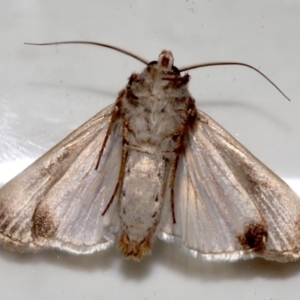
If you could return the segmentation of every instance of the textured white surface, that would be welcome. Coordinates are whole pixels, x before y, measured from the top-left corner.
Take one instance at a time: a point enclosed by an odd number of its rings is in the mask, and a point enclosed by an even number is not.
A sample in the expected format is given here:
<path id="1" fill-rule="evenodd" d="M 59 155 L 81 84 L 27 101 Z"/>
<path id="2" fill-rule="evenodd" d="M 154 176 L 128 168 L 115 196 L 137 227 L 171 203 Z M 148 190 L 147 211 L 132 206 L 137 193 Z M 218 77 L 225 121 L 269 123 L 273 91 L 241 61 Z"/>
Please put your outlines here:
<path id="1" fill-rule="evenodd" d="M 300 195 L 300 97 L 299 76 L 300 28 L 299 23 L 300 5 L 298 1 L 230 1 L 81 1 L 75 0 L 56 1 L 0 1 L 0 185 L 4 183 L 83 122 L 113 101 L 133 71 L 140 71 L 143 67 L 139 62 L 107 49 L 77 45 L 42 47 L 24 46 L 22 42 L 47 42 L 78 39 L 110 43 L 129 50 L 150 60 L 156 60 L 161 50 L 165 48 L 173 51 L 176 67 L 200 62 L 230 60 L 242 61 L 258 67 L 286 92 L 293 102 L 288 102 L 266 81 L 253 71 L 239 67 L 222 67 L 191 71 L 190 89 L 199 107 L 223 126 L 268 166 L 291 185 Z M 152 255 L 140 264 L 122 260 L 118 251 L 113 248 L 97 255 L 79 257 L 54 251 L 32 254 L 13 253 L 0 249 L 0 268 L 1 298 L 6 299 L 198 299 L 297 299 L 299 295 L 297 288 L 300 277 L 300 263 L 279 264 L 257 260 L 226 264 L 200 262 L 180 252 L 176 246 L 157 242 Z"/>

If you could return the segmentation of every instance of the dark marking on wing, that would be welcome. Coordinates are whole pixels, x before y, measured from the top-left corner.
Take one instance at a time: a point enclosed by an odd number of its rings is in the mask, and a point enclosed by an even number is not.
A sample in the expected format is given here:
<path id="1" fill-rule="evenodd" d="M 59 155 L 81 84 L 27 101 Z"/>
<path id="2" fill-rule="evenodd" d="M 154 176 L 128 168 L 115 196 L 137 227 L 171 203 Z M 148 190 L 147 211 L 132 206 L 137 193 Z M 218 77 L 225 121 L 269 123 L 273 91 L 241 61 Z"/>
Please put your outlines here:
<path id="1" fill-rule="evenodd" d="M 245 250 L 252 250 L 256 252 L 260 252 L 264 251 L 266 244 L 267 239 L 268 237 L 268 233 L 266 227 L 262 224 L 251 224 L 246 227 L 246 228 L 243 234 L 242 234 L 237 237 L 240 244 L 243 248 Z"/>
<path id="2" fill-rule="evenodd" d="M 33 219 L 32 232 L 34 236 L 39 236 L 47 238 L 51 238 L 54 237 L 57 230 L 57 226 L 54 221 L 53 217 L 50 210 L 48 209 L 37 209 L 34 214 Z"/>

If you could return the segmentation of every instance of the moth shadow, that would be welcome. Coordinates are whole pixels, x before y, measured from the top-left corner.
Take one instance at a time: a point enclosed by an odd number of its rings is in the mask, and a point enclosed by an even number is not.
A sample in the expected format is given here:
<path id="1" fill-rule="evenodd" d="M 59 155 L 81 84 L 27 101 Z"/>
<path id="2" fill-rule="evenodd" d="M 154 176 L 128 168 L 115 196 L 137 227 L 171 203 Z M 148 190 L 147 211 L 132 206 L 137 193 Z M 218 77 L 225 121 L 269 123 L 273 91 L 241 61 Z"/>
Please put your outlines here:
<path id="1" fill-rule="evenodd" d="M 207 262 L 191 256 L 183 252 L 177 244 L 167 243 L 157 240 L 155 243 L 152 254 L 145 258 L 140 262 L 134 262 L 131 260 L 125 260 L 118 249 L 114 246 L 105 251 L 89 255 L 77 255 L 55 250 L 47 250 L 36 253 L 25 253 L 13 252 L 0 248 L 0 258 L 20 265 L 29 264 L 34 268 L 39 265 L 44 264 L 53 265 L 58 268 L 66 268 L 70 270 L 85 272 L 87 273 L 100 271 L 107 274 L 116 270 L 119 270 L 121 276 L 126 280 L 143 281 L 151 272 L 158 265 L 184 276 L 208 282 L 223 281 L 242 279 L 246 280 L 261 277 L 270 279 L 287 278 L 295 276 L 300 272 L 300 262 L 280 263 L 272 262 L 261 259 L 257 259 L 233 262 Z"/>
<path id="2" fill-rule="evenodd" d="M 212 108 L 217 107 L 215 108 L 221 109 L 222 107 L 222 112 L 224 115 L 224 109 L 237 108 L 241 109 L 247 112 L 248 113 L 250 112 L 260 117 L 262 118 L 260 119 L 266 120 L 270 123 L 277 127 L 287 131 L 291 130 L 291 129 L 287 124 L 285 121 L 285 118 L 280 118 L 275 115 L 271 110 L 264 109 L 262 106 L 258 106 L 253 103 L 246 103 L 242 101 L 241 102 L 237 101 L 232 101 L 224 99 L 224 101 L 205 101 L 197 102 L 197 108 L 205 112 L 205 108 Z"/>
<path id="3" fill-rule="evenodd" d="M 35 253 L 24 253 L 9 251 L 5 249 L 1 248 L 0 251 L 0 257 L 7 261 L 11 261 L 18 264 L 29 264 L 33 266 L 33 267 L 42 264 L 54 265 L 59 268 L 65 268 L 77 271 L 85 271 L 87 272 L 96 271 L 100 269 L 103 271 L 107 271 L 111 270 L 116 262 L 120 259 L 120 255 L 117 250 L 113 246 L 111 248 L 105 251 L 96 253 L 89 255 L 81 255 L 73 254 L 61 251 L 54 249 L 45 250 Z"/>
<path id="4" fill-rule="evenodd" d="M 121 255 L 119 259 L 122 259 L 120 267 L 120 273 L 122 274 L 123 278 L 127 280 L 142 281 L 146 278 L 148 277 L 148 276 L 154 268 L 155 266 L 155 261 L 153 261 L 152 256 L 151 254 L 150 256 L 146 257 L 141 261 L 139 262 L 135 262 L 131 260 L 123 259 Z"/>
<path id="5" fill-rule="evenodd" d="M 300 261 L 285 263 L 281 263 L 269 261 L 259 258 L 248 260 L 242 260 L 234 262 L 214 262 L 204 261 L 199 258 L 195 258 L 185 252 L 176 244 L 166 243 L 158 240 L 156 243 L 153 257 L 156 263 L 158 263 L 174 271 L 185 275 L 192 278 L 197 278 L 202 281 L 215 282 L 216 280 L 223 281 L 239 279 L 251 279 L 259 277 L 260 279 L 262 277 L 270 279 L 287 278 L 295 276 L 300 272 Z"/>

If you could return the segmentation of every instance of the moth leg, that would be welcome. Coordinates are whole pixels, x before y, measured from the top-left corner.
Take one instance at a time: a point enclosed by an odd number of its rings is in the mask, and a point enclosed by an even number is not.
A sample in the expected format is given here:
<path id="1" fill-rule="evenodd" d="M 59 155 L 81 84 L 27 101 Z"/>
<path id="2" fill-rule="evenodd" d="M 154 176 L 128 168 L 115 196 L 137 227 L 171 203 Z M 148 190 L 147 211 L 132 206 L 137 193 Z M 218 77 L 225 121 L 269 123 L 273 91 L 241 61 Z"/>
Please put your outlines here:
<path id="1" fill-rule="evenodd" d="M 172 216 L 173 224 L 176 224 L 175 208 L 174 199 L 174 187 L 176 176 L 176 172 L 178 165 L 179 157 L 183 150 L 184 145 L 183 144 L 184 134 L 186 130 L 184 129 L 177 138 L 178 138 L 178 140 L 176 148 L 173 150 L 175 155 L 175 158 L 172 164 L 171 172 L 170 187 L 170 201 Z"/>
<path id="2" fill-rule="evenodd" d="M 118 192 L 120 187 L 120 183 L 122 183 L 124 175 L 126 162 L 128 153 L 127 147 L 123 144 L 126 143 L 127 139 L 126 140 L 127 134 L 126 127 L 124 117 L 123 119 L 123 127 L 122 132 L 123 138 L 123 142 L 121 158 L 121 165 L 118 178 L 118 181 L 116 185 L 112 195 L 109 202 L 108 203 L 102 214 L 103 217 L 113 202 L 114 199 Z M 110 124 L 105 138 L 105 142 L 106 142 L 106 138 L 108 139 L 110 129 L 110 132 L 114 121 L 117 117 L 119 113 L 121 110 L 122 105 L 122 101 L 125 91 L 122 91 L 119 95 L 119 96 L 116 102 L 116 106 L 117 108 L 112 116 Z M 102 155 L 104 147 L 102 147 L 99 157 Z M 100 157 L 99 160 L 100 162 Z"/>
<path id="3" fill-rule="evenodd" d="M 176 172 L 178 164 L 179 159 L 179 155 L 180 154 L 176 153 L 175 159 L 173 164 L 172 165 L 171 175 L 170 186 L 170 198 L 171 210 L 172 214 L 173 224 L 176 224 L 175 208 L 174 199 L 174 187 L 176 175 Z"/>
<path id="4" fill-rule="evenodd" d="M 113 202 L 114 199 L 118 192 L 120 187 L 120 183 L 124 182 L 123 181 L 123 179 L 125 168 L 128 151 L 126 147 L 123 147 L 122 150 L 122 154 L 121 165 L 118 178 L 118 181 L 116 185 L 113 193 L 105 209 L 102 214 L 103 217 Z"/>
<path id="5" fill-rule="evenodd" d="M 178 141 L 176 148 L 174 149 L 175 157 L 174 163 L 172 165 L 171 175 L 170 186 L 170 194 L 171 210 L 172 214 L 173 224 L 176 224 L 175 208 L 174 199 L 174 187 L 176 175 L 176 172 L 178 164 L 180 154 L 184 151 L 184 140 L 186 135 L 189 128 L 193 123 L 196 115 L 195 100 L 191 98 L 189 98 L 187 102 L 187 106 L 188 114 L 185 124 L 180 130 L 177 135 Z M 186 77 L 187 82 L 185 84 L 188 82 L 189 76 Z"/>
<path id="6" fill-rule="evenodd" d="M 123 178 L 125 170 L 125 168 L 127 157 L 128 152 L 127 148 L 124 144 L 124 142 L 123 143 L 122 154 L 121 165 L 119 174 L 118 181 L 116 185 L 113 193 L 107 205 L 102 214 L 102 216 L 104 216 L 113 202 L 115 197 L 116 196 L 118 192 L 120 187 L 120 183 L 123 182 Z M 127 140 L 126 138 L 127 136 L 126 126 L 124 126 L 123 124 L 123 141 L 128 141 Z M 121 101 L 122 94 L 121 94 L 118 100 L 118 101 L 121 105 L 122 102 Z M 112 118 L 113 120 L 113 115 Z"/>
<path id="7" fill-rule="evenodd" d="M 112 132 L 112 129 L 116 119 L 118 118 L 119 110 L 119 102 L 120 97 L 119 97 L 116 102 L 116 104 L 113 111 L 109 124 L 101 149 L 98 156 L 95 168 L 97 171 L 100 164 L 101 158 L 103 154 L 105 147 L 110 136 Z"/>

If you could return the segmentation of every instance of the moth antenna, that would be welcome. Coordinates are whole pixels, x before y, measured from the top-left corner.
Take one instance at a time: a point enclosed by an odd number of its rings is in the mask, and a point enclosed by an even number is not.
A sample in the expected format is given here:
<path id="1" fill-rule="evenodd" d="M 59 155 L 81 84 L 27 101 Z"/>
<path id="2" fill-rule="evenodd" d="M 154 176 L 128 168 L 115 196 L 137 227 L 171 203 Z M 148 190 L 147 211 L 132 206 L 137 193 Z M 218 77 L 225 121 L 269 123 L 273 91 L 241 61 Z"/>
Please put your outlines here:
<path id="1" fill-rule="evenodd" d="M 42 46 L 51 45 L 70 44 L 86 44 L 100 46 L 104 47 L 109 48 L 122 53 L 138 60 L 146 65 L 148 65 L 149 62 L 141 57 L 134 54 L 121 48 L 107 44 L 94 42 L 86 41 L 63 41 L 61 42 L 42 43 L 23 43 L 26 45 L 33 45 Z"/>
<path id="2" fill-rule="evenodd" d="M 263 73 L 261 71 L 254 67 L 248 64 L 237 62 L 210 62 L 212 63 L 208 63 L 198 64 L 186 67 L 179 69 L 180 72 L 185 71 L 186 71 L 198 68 L 208 67 L 213 66 L 232 65 L 237 65 L 247 67 L 257 72 L 262 76 L 278 90 L 288 101 L 291 101 L 289 97 L 287 97 L 283 91 L 272 81 Z"/>

